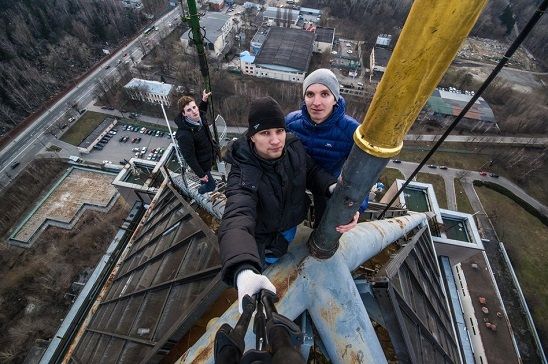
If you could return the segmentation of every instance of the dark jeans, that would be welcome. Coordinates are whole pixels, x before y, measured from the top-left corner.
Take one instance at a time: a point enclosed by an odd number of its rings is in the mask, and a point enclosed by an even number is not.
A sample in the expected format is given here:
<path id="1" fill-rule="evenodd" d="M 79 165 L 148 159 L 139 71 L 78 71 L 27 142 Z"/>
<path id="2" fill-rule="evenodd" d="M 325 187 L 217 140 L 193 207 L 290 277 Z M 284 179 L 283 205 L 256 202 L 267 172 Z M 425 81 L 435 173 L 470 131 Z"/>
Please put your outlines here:
<path id="1" fill-rule="evenodd" d="M 216 186 L 215 180 L 212 176 L 210 171 L 208 171 L 207 174 L 208 178 L 208 182 L 204 183 L 205 182 L 200 181 L 201 185 L 198 189 L 198 193 L 201 194 L 214 191 Z"/>

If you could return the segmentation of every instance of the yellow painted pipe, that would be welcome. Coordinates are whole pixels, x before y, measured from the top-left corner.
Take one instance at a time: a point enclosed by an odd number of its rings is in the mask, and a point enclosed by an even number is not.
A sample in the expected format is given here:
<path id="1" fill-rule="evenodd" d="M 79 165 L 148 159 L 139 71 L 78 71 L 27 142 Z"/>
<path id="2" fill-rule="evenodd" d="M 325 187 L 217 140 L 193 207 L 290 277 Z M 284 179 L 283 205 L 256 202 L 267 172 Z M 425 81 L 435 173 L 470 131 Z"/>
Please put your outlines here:
<path id="1" fill-rule="evenodd" d="M 366 115 L 361 125 L 354 134 L 354 140 L 357 146 L 367 153 L 380 158 L 389 158 L 398 154 L 402 148 L 404 137 L 451 63 L 461 45 L 471 30 L 488 0 L 415 0 L 413 4 L 398 41 Z"/>

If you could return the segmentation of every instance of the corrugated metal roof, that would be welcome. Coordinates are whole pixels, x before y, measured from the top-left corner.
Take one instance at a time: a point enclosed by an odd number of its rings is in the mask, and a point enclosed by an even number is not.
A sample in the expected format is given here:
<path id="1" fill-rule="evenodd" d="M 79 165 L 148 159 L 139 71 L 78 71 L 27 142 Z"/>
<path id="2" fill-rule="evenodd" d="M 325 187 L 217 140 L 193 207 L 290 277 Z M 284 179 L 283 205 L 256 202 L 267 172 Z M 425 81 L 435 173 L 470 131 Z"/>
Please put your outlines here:
<path id="1" fill-rule="evenodd" d="M 443 90 L 435 90 L 426 105 L 434 112 L 445 115 L 458 116 L 463 109 L 473 96 L 458 92 L 450 92 Z M 472 106 L 465 115 L 466 118 L 475 120 L 479 120 L 489 122 L 495 122 L 494 114 L 492 110 L 484 99 L 480 97 Z"/>
<path id="2" fill-rule="evenodd" d="M 262 47 L 255 60 L 255 64 L 268 65 L 272 65 L 289 67 L 301 72 L 305 72 L 308 68 L 312 54 L 314 38 L 314 33 L 298 29 L 272 27 Z"/>
<path id="3" fill-rule="evenodd" d="M 226 287 L 219 279 L 220 261 L 217 237 L 182 197 L 167 187 L 160 196 L 152 202 L 142 227 L 129 243 L 126 254 L 105 298 L 93 316 L 71 358 L 72 363 L 104 363 L 109 362 L 124 363 L 157 362 L 186 332 Z"/>
<path id="4" fill-rule="evenodd" d="M 398 359 L 402 362 L 419 363 L 460 363 L 459 348 L 452 324 L 452 318 L 447 306 L 445 293 L 432 240 L 427 228 L 423 226 L 403 248 L 391 257 L 389 262 L 370 280 L 378 283 L 373 285 L 373 291 L 387 328 Z"/>
<path id="5" fill-rule="evenodd" d="M 316 34 L 316 41 L 321 42 L 328 43 L 332 43 L 334 39 L 334 35 L 335 31 L 334 28 L 317 27 L 315 32 Z"/>

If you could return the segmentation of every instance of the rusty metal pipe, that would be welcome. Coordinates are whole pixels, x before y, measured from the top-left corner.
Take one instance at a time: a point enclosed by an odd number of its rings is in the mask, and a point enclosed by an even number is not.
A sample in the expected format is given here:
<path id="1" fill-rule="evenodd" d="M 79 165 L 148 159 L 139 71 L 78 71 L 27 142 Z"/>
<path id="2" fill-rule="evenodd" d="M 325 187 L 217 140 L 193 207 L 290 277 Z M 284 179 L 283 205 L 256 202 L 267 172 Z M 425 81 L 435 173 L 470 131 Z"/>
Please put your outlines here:
<path id="1" fill-rule="evenodd" d="M 311 254 L 321 259 L 329 258 L 337 250 L 340 234 L 336 232 L 335 226 L 348 223 L 359 208 L 359 204 L 379 177 L 389 158 L 398 154 L 402 148 L 405 135 L 451 63 L 462 43 L 471 30 L 488 0 L 466 0 L 456 1 L 418 0 L 414 2 L 397 44 L 363 122 L 354 134 L 355 145 L 343 168 L 342 179 L 328 205 L 318 229 L 312 234 L 308 243 Z"/>
<path id="2" fill-rule="evenodd" d="M 393 242 L 423 224 L 427 224 L 427 214 L 416 213 L 409 216 L 359 224 L 355 229 L 343 235 L 341 242 L 341 249 L 330 259 L 322 260 L 309 256 L 304 243 L 308 237 L 306 228 L 300 229 L 294 242 L 290 245 L 288 253 L 264 272 L 276 287 L 280 300 L 276 305 L 277 311 L 292 320 L 306 310 L 310 312 L 315 325 L 318 329 L 331 361 L 336 364 L 342 364 L 350 362 L 360 362 L 364 364 L 374 364 L 386 362 L 382 350 L 350 272 L 365 261 L 376 255 Z M 215 333 L 223 323 L 234 324 L 240 316 L 235 302 L 183 356 L 177 363 L 196 363 L 213 364 L 213 349 Z M 255 348 L 255 337 L 250 329 L 245 338 L 246 348 Z"/>

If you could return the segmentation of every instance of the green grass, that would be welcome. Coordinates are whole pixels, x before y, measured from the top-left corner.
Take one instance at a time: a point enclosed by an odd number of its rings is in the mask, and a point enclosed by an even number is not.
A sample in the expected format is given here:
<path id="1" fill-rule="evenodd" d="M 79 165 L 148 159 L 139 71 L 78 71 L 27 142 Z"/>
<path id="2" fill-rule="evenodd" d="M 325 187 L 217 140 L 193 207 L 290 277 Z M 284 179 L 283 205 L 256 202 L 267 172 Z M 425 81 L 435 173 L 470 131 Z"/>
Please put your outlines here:
<path id="1" fill-rule="evenodd" d="M 379 192 L 375 195 L 377 195 L 377 201 L 379 201 L 389 188 L 394 182 L 397 179 L 404 179 L 404 177 L 400 171 L 396 169 L 390 168 L 385 168 L 381 174 L 381 175 L 378 180 L 384 184 L 385 188 L 384 192 Z"/>
<path id="2" fill-rule="evenodd" d="M 416 176 L 417 181 L 420 182 L 432 184 L 434 189 L 438 204 L 440 208 L 447 209 L 447 200 L 444 180 L 441 176 L 420 172 Z"/>
<path id="3" fill-rule="evenodd" d="M 477 153 L 470 153 L 470 148 L 463 147 L 461 151 L 457 148 L 451 148 L 452 151 L 438 151 L 429 159 L 428 164 L 445 165 L 453 168 L 473 170 L 480 170 L 483 166 L 488 165 L 491 158 L 491 156 Z M 414 146 L 404 146 L 398 157 L 401 160 L 416 162 L 420 162 L 424 157 L 430 148 L 425 145 L 423 146 Z"/>
<path id="4" fill-rule="evenodd" d="M 534 319 L 538 331 L 541 337 L 548 337 L 548 285 L 544 284 L 548 281 L 548 270 L 545 265 L 548 258 L 548 251 L 546 247 L 548 232 L 548 228 L 537 219 L 507 197 L 486 187 L 475 187 L 479 197 L 496 230 L 500 240 L 504 243 Z"/>
<path id="5" fill-rule="evenodd" d="M 454 181 L 455 190 L 457 206 L 457 210 L 461 212 L 470 213 L 470 214 L 474 213 L 473 209 L 466 194 L 462 185 L 462 184 L 459 179 L 455 178 Z"/>
<path id="6" fill-rule="evenodd" d="M 378 180 L 384 184 L 386 189 L 388 189 L 393 183 L 396 179 L 404 179 L 404 177 L 400 171 L 396 169 L 390 168 L 385 168 Z"/>
<path id="7" fill-rule="evenodd" d="M 65 142 L 77 146 L 96 128 L 102 123 L 106 116 L 105 114 L 94 112 L 88 111 L 64 133 L 60 139 Z"/>
<path id="8" fill-rule="evenodd" d="M 429 159 L 428 164 L 445 165 L 449 167 L 474 171 L 486 170 L 507 178 L 517 184 L 533 197 L 546 205 L 548 204 L 548 186 L 545 182 L 548 177 L 548 168 L 544 168 L 548 159 L 544 156 L 541 148 L 530 148 L 489 145 L 481 145 L 481 143 L 443 143 L 439 150 Z M 406 141 L 402 150 L 397 158 L 405 161 L 420 162 L 433 144 Z M 523 154 L 524 160 L 517 165 L 510 164 L 506 156 L 510 152 L 517 154 Z M 525 175 L 528 170 L 524 161 L 536 161 L 542 165 L 532 173 Z"/>

